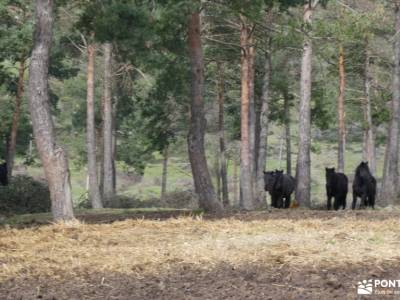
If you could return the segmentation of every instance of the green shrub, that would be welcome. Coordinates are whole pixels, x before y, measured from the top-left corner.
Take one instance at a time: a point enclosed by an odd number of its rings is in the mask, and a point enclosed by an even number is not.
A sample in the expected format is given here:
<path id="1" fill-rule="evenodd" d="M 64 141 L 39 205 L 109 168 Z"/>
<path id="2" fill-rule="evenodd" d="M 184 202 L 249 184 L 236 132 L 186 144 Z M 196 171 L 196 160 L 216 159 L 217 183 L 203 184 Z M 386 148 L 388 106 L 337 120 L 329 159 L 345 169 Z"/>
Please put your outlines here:
<path id="1" fill-rule="evenodd" d="M 142 200 L 133 196 L 118 195 L 113 198 L 109 205 L 106 205 L 107 207 L 112 208 L 144 208 L 157 207 L 161 207 L 159 199 L 155 199 Z"/>
<path id="2" fill-rule="evenodd" d="M 80 209 L 88 209 L 92 208 L 91 204 L 88 197 L 88 193 L 87 191 L 81 195 L 78 199 L 74 201 L 74 207 Z"/>
<path id="3" fill-rule="evenodd" d="M 315 153 L 316 154 L 321 154 L 321 150 L 322 150 L 321 144 L 317 143 L 315 143 L 311 145 L 311 152 Z"/>
<path id="4" fill-rule="evenodd" d="M 176 191 L 167 193 L 163 201 L 158 198 L 153 198 L 141 199 L 136 196 L 116 195 L 108 204 L 104 204 L 105 207 L 110 208 L 166 208 L 189 209 L 197 209 L 199 208 L 197 196 L 193 192 L 187 191 Z M 76 208 L 84 209 L 91 208 L 91 204 L 87 196 L 87 193 L 86 193 L 80 197 L 76 204 Z"/>
<path id="5" fill-rule="evenodd" d="M 110 203 L 105 205 L 105 207 L 112 208 L 163 208 L 192 209 L 196 209 L 199 207 L 197 198 L 195 194 L 189 191 L 175 191 L 167 193 L 163 201 L 158 198 L 153 198 L 141 199 L 134 196 L 118 195 L 113 198 Z M 90 208 L 91 206 L 88 200 L 84 199 L 85 200 L 79 201 L 78 208 Z"/>
<path id="6" fill-rule="evenodd" d="M 172 192 L 168 192 L 165 196 L 164 202 L 161 206 L 167 207 L 170 208 L 178 208 L 194 209 L 198 209 L 199 207 L 197 195 L 190 191 L 174 191 Z"/>
<path id="7" fill-rule="evenodd" d="M 47 185 L 28 176 L 22 175 L 18 175 L 11 179 L 8 186 L 0 186 L 0 213 L 8 215 L 17 214 L 48 212 L 51 208 L 51 203 L 49 190 Z"/>

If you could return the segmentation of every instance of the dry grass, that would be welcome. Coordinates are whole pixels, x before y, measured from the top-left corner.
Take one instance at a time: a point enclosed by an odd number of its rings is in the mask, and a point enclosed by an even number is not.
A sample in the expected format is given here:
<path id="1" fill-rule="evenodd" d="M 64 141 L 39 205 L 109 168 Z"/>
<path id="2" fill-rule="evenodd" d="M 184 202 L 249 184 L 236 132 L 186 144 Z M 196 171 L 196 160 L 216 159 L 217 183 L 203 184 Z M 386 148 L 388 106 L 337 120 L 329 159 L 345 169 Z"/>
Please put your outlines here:
<path id="1" fill-rule="evenodd" d="M 319 212 L 297 210 L 278 217 L 281 212 L 261 213 L 255 218 L 246 218 L 242 220 L 232 217 L 219 220 L 209 220 L 186 217 L 164 221 L 148 220 L 128 220 L 111 224 L 90 225 L 81 223 L 57 224 L 28 229 L 0 229 L 0 281 L 21 277 L 50 277 L 56 280 L 66 275 L 83 279 L 87 274 L 116 272 L 140 278 L 146 275 L 154 275 L 180 264 L 189 264 L 202 269 L 211 269 L 218 264 L 225 263 L 238 267 L 255 263 L 261 266 L 278 266 L 283 265 L 299 269 L 306 265 L 318 267 L 340 263 L 349 264 L 368 261 L 376 263 L 399 259 L 400 235 L 400 213 L 390 213 L 379 211 L 324 213 L 321 218 L 315 217 Z M 371 218 L 380 214 L 382 218 Z"/>

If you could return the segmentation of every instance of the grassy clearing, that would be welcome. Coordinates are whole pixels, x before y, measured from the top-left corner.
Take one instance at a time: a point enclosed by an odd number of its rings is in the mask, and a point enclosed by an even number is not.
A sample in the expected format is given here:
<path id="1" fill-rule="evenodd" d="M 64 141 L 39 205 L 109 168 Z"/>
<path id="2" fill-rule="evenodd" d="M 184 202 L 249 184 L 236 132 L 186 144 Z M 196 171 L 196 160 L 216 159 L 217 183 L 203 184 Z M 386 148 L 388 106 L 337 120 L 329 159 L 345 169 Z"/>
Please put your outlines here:
<path id="1" fill-rule="evenodd" d="M 261 212 L 228 216 L 222 219 L 210 220 L 200 217 L 182 217 L 165 220 L 132 219 L 110 224 L 86 224 L 82 223 L 60 224 L 21 229 L 4 228 L 0 230 L 0 293 L 12 293 L 15 283 L 21 281 L 32 281 L 31 286 L 43 286 L 42 280 L 51 279 L 45 286 L 50 287 L 54 286 L 67 287 L 71 280 L 80 282 L 80 286 L 66 292 L 71 298 L 72 292 L 79 292 L 80 298 L 96 299 L 84 296 L 94 286 L 99 287 L 114 276 L 129 278 L 129 284 L 135 285 L 143 281 L 149 282 L 139 292 L 150 297 L 167 273 L 179 270 L 196 281 L 201 281 L 200 274 L 210 274 L 222 266 L 229 266 L 230 271 L 214 279 L 214 283 L 234 279 L 229 277 L 234 270 L 248 270 L 252 268 L 270 270 L 285 270 L 290 273 L 308 269 L 323 273 L 331 269 L 369 265 L 379 268 L 386 263 L 397 264 L 400 260 L 399 248 L 400 244 L 400 211 L 355 211 L 330 212 L 299 210 Z M 352 284 L 356 284 L 355 280 L 341 287 L 343 293 L 351 293 Z M 295 282 L 301 288 L 306 289 L 306 282 Z M 171 289 L 171 295 L 178 295 L 177 290 Z M 331 298 L 327 293 L 325 299 Z"/>
<path id="2" fill-rule="evenodd" d="M 159 154 L 155 154 L 155 159 L 147 165 L 144 175 L 141 181 L 136 183 L 128 176 L 123 172 L 123 168 L 119 166 L 119 175 L 117 181 L 117 190 L 118 194 L 137 198 L 143 200 L 160 197 L 161 185 L 162 163 L 162 159 Z M 335 167 L 337 160 L 337 144 L 319 141 L 313 141 L 313 148 L 314 150 L 311 155 L 312 163 L 311 173 L 312 181 L 312 202 L 317 205 L 325 202 L 325 167 Z M 190 171 L 190 167 L 187 158 L 183 153 L 175 152 L 176 156 L 171 157 L 169 162 L 167 192 L 193 190 L 193 182 Z M 281 142 L 277 134 L 270 134 L 268 141 L 268 150 L 267 169 L 271 170 L 276 168 L 285 169 L 286 166 L 284 148 L 281 161 L 279 153 Z M 345 171 L 351 181 L 355 169 L 362 159 L 362 151 L 360 143 L 353 143 L 349 142 L 347 145 L 347 150 L 345 154 Z M 86 170 L 72 167 L 71 172 L 72 191 L 74 202 L 78 203 L 82 197 L 85 197 L 86 191 Z M 378 181 L 383 168 L 384 148 L 377 148 L 377 173 Z M 233 197 L 233 164 L 231 160 L 228 163 L 228 177 L 230 194 L 231 200 Z M 43 177 L 43 173 L 40 167 L 29 167 L 27 173 L 35 177 Z M 208 153 L 210 171 L 215 158 L 214 151 L 209 146 Z M 293 143 L 292 166 L 293 170 L 295 169 L 296 157 L 296 139 Z M 209 141 L 217 138 L 211 135 L 207 135 Z M 272 130 L 278 130 L 274 126 Z"/>
<path id="3" fill-rule="evenodd" d="M 118 209 L 104 208 L 106 209 L 77 209 L 74 211 L 76 219 L 85 221 L 85 219 L 93 216 L 98 218 L 101 220 L 103 217 L 104 221 L 111 221 L 116 218 L 121 219 L 132 217 L 142 214 L 143 215 L 157 213 L 180 213 L 178 212 L 187 213 L 193 213 L 195 214 L 200 212 L 195 211 L 191 211 L 184 209 L 156 208 L 140 208 Z M 53 218 L 51 213 L 39 213 L 35 214 L 29 214 L 15 215 L 11 217 L 5 218 L 1 220 L 0 225 L 9 226 L 21 226 L 30 225 L 49 224 L 53 222 Z"/>

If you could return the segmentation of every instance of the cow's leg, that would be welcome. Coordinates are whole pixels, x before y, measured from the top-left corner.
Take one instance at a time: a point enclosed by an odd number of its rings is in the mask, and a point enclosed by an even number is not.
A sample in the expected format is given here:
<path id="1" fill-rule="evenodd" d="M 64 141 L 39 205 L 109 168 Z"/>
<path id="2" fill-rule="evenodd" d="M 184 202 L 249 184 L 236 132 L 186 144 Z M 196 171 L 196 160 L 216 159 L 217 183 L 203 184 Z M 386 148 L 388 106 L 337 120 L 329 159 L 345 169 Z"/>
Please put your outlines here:
<path id="1" fill-rule="evenodd" d="M 291 195 L 287 195 L 285 198 L 285 208 L 289 208 L 291 203 Z"/>
<path id="2" fill-rule="evenodd" d="M 278 208 L 279 204 L 279 200 L 278 196 L 274 195 L 274 207 L 277 208 Z"/>
<path id="3" fill-rule="evenodd" d="M 375 200 L 375 195 L 373 194 L 369 196 L 369 204 L 374 210 Z"/>
<path id="4" fill-rule="evenodd" d="M 283 199 L 282 195 L 279 195 L 277 199 L 277 206 L 279 209 L 283 208 Z"/>
<path id="5" fill-rule="evenodd" d="M 273 206 L 274 208 L 278 208 L 278 197 L 279 196 L 275 195 L 273 197 Z"/>
<path id="6" fill-rule="evenodd" d="M 276 208 L 276 203 L 275 196 L 272 194 L 270 194 L 271 202 L 271 207 Z"/>
<path id="7" fill-rule="evenodd" d="M 367 206 L 367 195 L 365 193 L 361 196 L 361 200 L 360 209 L 366 208 L 365 207 Z"/>
<path id="8" fill-rule="evenodd" d="M 332 204 L 332 198 L 329 194 L 328 196 L 327 205 L 327 210 L 331 210 Z"/>
<path id="9" fill-rule="evenodd" d="M 357 198 L 356 194 L 353 192 L 353 196 L 352 209 L 354 210 L 356 208 Z"/>
<path id="10" fill-rule="evenodd" d="M 334 200 L 334 205 L 333 205 L 335 210 L 338 210 L 339 208 L 340 203 L 340 199 L 339 196 L 335 195 Z"/>
<path id="11" fill-rule="evenodd" d="M 347 201 L 346 202 L 347 194 L 346 194 L 342 196 L 342 201 L 341 202 L 343 210 L 346 209 Z"/>

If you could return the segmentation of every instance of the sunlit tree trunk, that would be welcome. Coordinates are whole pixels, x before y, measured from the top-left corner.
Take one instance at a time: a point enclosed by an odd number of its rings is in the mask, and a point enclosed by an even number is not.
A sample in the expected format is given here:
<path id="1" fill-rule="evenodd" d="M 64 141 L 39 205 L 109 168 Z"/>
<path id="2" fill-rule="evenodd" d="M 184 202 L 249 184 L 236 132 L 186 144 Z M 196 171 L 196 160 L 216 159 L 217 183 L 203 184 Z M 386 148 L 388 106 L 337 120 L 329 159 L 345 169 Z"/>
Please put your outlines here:
<path id="1" fill-rule="evenodd" d="M 194 12 L 189 16 L 188 31 L 188 42 L 191 70 L 191 105 L 190 126 L 188 136 L 188 149 L 196 193 L 198 194 L 200 206 L 207 211 L 218 213 L 222 212 L 222 204 L 218 201 L 217 196 L 214 190 L 207 164 L 204 146 L 204 138 L 206 123 L 204 108 L 204 101 L 203 97 L 204 81 L 203 68 L 204 66 L 201 39 L 201 26 L 199 12 Z"/>
<path id="2" fill-rule="evenodd" d="M 257 161 L 257 181 L 256 185 L 257 187 L 256 191 L 257 191 L 256 197 L 259 203 L 265 203 L 264 176 L 264 169 L 266 164 L 267 152 L 268 125 L 269 109 L 270 90 L 271 72 L 271 55 L 270 38 L 268 38 L 268 47 L 267 51 L 265 55 L 264 68 L 264 73 L 262 90 L 261 101 L 261 109 L 259 118 L 260 130 L 259 137 Z"/>
<path id="3" fill-rule="evenodd" d="M 251 149 L 250 126 L 250 99 L 251 95 L 249 83 L 250 81 L 249 77 L 250 73 L 249 58 L 250 53 L 249 44 L 249 33 L 245 17 L 241 16 L 241 20 L 240 42 L 241 48 L 241 130 L 240 173 L 240 205 L 242 208 L 250 210 L 255 208 L 253 190 L 252 161 Z"/>
<path id="4" fill-rule="evenodd" d="M 302 60 L 301 67 L 301 72 L 300 85 L 301 89 L 300 98 L 299 121 L 299 136 L 298 153 L 296 169 L 296 200 L 303 206 L 310 207 L 311 205 L 310 193 L 311 185 L 311 160 L 310 156 L 311 138 L 311 89 L 312 51 L 312 41 L 310 35 L 310 31 L 304 35 Z M 311 22 L 313 10 L 313 7 L 309 1 L 304 7 L 303 21 L 306 27 L 311 27 Z"/>
<path id="5" fill-rule="evenodd" d="M 229 206 L 228 184 L 227 171 L 227 166 L 225 148 L 225 141 L 224 118 L 224 110 L 225 94 L 225 90 L 224 67 L 222 62 L 218 62 L 217 69 L 218 67 L 218 105 L 219 109 L 218 114 L 219 147 L 219 153 L 220 171 L 222 194 L 222 201 L 224 206 Z"/>
<path id="6" fill-rule="evenodd" d="M 233 158 L 233 206 L 237 206 L 239 203 L 239 188 L 238 167 L 238 162 L 236 158 Z"/>
<path id="7" fill-rule="evenodd" d="M 106 205 L 109 205 L 115 194 L 113 173 L 114 175 L 113 154 L 113 120 L 112 97 L 112 44 L 107 42 L 103 45 L 104 57 L 104 88 L 103 119 L 103 173 L 103 197 Z"/>
<path id="8" fill-rule="evenodd" d="M 250 157 L 250 170 L 252 178 L 252 183 L 254 207 L 259 207 L 258 198 L 255 197 L 257 193 L 256 187 L 257 171 L 257 153 L 258 149 L 256 149 L 256 122 L 255 99 L 254 87 L 255 73 L 255 59 L 256 51 L 254 43 L 254 35 L 253 30 L 248 30 L 248 56 L 247 54 L 249 74 L 248 76 L 249 100 L 249 139 L 250 149 L 249 153 Z"/>
<path id="9" fill-rule="evenodd" d="M 372 120 L 371 107 L 370 88 L 371 84 L 370 63 L 370 58 L 368 50 L 366 48 L 364 83 L 364 92 L 365 96 L 363 104 L 364 122 L 363 131 L 364 129 L 363 148 L 363 160 L 368 161 L 371 172 L 374 174 L 376 173 L 376 158 L 375 141 L 374 137 Z"/>
<path id="10" fill-rule="evenodd" d="M 287 89 L 286 89 L 283 94 L 284 100 L 284 112 L 285 130 L 286 150 L 286 171 L 288 175 L 292 175 L 292 168 L 291 159 L 292 161 L 291 154 L 291 129 L 290 108 L 290 97 Z"/>
<path id="11" fill-rule="evenodd" d="M 338 110 L 338 172 L 344 172 L 344 166 L 345 160 L 344 156 L 345 152 L 346 134 L 345 129 L 345 107 L 344 103 L 345 87 L 345 69 L 344 54 L 344 50 L 342 46 L 340 46 L 339 51 L 339 91 L 337 108 Z"/>
<path id="12" fill-rule="evenodd" d="M 8 178 L 11 178 L 13 169 L 16 150 L 17 138 L 18 129 L 20 117 L 21 110 L 21 106 L 22 98 L 24 90 L 24 85 L 25 65 L 26 59 L 24 55 L 20 61 L 19 72 L 15 102 L 14 112 L 13 114 L 11 131 L 10 138 L 7 151 L 7 173 Z"/>
<path id="13" fill-rule="evenodd" d="M 71 192 L 70 175 L 66 151 L 56 143 L 53 123 L 49 103 L 48 80 L 48 72 L 50 51 L 52 39 L 53 17 L 53 0 L 36 0 L 36 26 L 33 49 L 32 49 L 29 73 L 29 104 L 33 130 L 38 151 L 42 162 L 49 187 L 52 205 L 52 212 L 53 216 L 56 221 L 74 219 L 72 203 Z"/>
<path id="14" fill-rule="evenodd" d="M 103 160 L 104 162 L 103 156 L 104 158 L 103 151 L 104 153 L 103 133 L 103 124 L 101 123 L 99 127 L 97 129 L 97 139 L 98 143 L 97 148 L 99 149 L 97 159 L 98 163 L 99 175 L 99 185 L 101 197 L 103 200 L 103 192 L 104 172 L 104 165 Z M 104 97 L 102 97 L 101 104 L 101 110 L 102 118 L 100 119 L 104 120 L 104 108 L 103 110 L 104 104 Z"/>
<path id="15" fill-rule="evenodd" d="M 95 48 L 94 44 L 89 44 L 87 47 L 88 62 L 87 65 L 87 118 L 86 127 L 88 166 L 89 194 L 90 201 L 93 208 L 102 208 L 103 206 L 101 198 L 98 180 L 97 166 L 96 145 L 95 111 L 94 94 L 94 85 L 95 63 Z"/>
<path id="16" fill-rule="evenodd" d="M 115 96 L 113 104 L 112 121 L 112 167 L 113 165 L 112 172 L 112 178 L 114 194 L 116 193 L 117 185 L 117 164 L 116 166 L 117 158 L 117 118 L 118 102 L 119 98 Z"/>
<path id="17" fill-rule="evenodd" d="M 388 135 L 384 166 L 382 186 L 379 199 L 381 205 L 393 205 L 398 198 L 398 162 L 399 142 L 400 100 L 400 35 L 395 33 L 394 38 L 395 42 L 394 46 L 395 60 L 393 74 L 392 99 L 391 108 L 391 118 Z M 396 1 L 395 6 L 395 31 L 396 33 L 400 32 L 400 1 Z"/>

